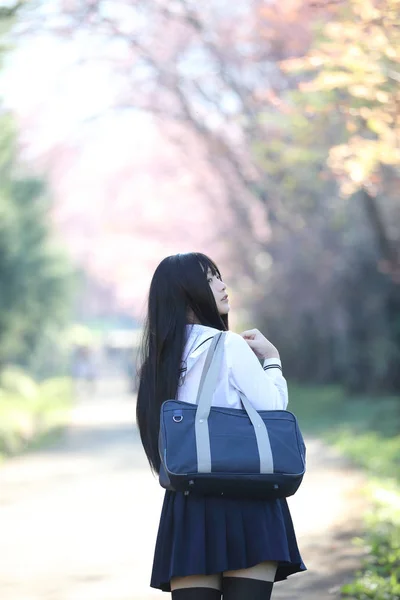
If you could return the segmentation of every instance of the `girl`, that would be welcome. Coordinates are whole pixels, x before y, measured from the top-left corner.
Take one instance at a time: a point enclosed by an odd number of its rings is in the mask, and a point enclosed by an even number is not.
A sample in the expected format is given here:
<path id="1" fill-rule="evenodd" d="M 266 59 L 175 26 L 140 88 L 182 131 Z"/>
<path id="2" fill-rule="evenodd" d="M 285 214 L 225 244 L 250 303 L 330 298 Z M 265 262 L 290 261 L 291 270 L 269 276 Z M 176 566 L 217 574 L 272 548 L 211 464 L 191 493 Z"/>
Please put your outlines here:
<path id="1" fill-rule="evenodd" d="M 154 558 L 151 586 L 172 593 L 172 600 L 220 600 L 221 596 L 226 600 L 269 600 L 274 582 L 285 579 L 289 575 L 306 569 L 300 556 L 290 515 L 286 500 L 231 499 L 223 497 L 204 497 L 167 491 L 164 500 Z M 200 379 L 210 341 L 218 332 L 228 330 L 229 299 L 218 268 L 208 257 L 198 252 L 166 257 L 157 268 L 151 281 L 137 404 L 137 421 L 143 445 L 152 469 L 159 473 L 160 465 L 158 443 L 160 408 L 164 400 L 176 398 L 186 402 L 195 402 Z M 213 400 L 214 405 L 241 408 L 240 391 L 244 394 L 256 409 L 285 409 L 288 403 L 287 386 L 283 376 L 278 350 L 255 328 L 240 335 L 230 332 L 226 334 L 223 366 Z M 258 359 L 263 359 L 262 367 Z"/>

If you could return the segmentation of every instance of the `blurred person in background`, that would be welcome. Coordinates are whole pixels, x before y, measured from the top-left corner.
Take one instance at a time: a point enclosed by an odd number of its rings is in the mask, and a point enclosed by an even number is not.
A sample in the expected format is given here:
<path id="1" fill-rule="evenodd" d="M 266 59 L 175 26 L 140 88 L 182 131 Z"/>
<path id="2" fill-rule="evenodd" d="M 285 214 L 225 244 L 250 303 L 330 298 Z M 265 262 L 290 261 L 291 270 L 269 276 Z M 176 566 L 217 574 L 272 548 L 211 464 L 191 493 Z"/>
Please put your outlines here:
<path id="1" fill-rule="evenodd" d="M 286 409 L 289 398 L 278 351 L 257 329 L 239 334 L 228 331 L 229 298 L 219 270 L 212 260 L 200 253 L 186 253 L 168 257 L 161 262 L 154 273 L 150 288 L 146 328 L 144 336 L 137 405 L 137 421 L 143 445 L 151 467 L 158 474 L 160 469 L 158 442 L 161 403 L 174 398 L 194 404 L 208 348 L 214 335 L 226 330 L 223 367 L 213 399 L 213 405 L 241 408 L 240 393 L 244 394 L 256 409 Z M 269 600 L 274 582 L 286 579 L 291 574 L 306 570 L 300 555 L 290 514 L 286 500 L 237 499 L 194 495 L 166 490 L 155 550 L 151 586 L 172 594 L 172 600 L 216 600 L 222 597 L 226 600 Z"/>
<path id="2" fill-rule="evenodd" d="M 96 390 L 96 369 L 93 351 L 89 346 L 76 346 L 72 355 L 72 377 L 74 382 L 74 386 L 77 394 L 81 393 L 93 394 Z"/>

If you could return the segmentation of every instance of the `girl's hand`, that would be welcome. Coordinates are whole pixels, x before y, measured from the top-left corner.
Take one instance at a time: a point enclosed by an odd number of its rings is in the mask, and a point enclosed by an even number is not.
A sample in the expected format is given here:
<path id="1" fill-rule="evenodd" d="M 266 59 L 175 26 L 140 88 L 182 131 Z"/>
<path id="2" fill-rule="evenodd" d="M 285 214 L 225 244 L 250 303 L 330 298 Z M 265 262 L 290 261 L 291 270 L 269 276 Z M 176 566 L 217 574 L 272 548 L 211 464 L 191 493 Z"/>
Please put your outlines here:
<path id="1" fill-rule="evenodd" d="M 274 345 L 257 329 L 253 329 L 245 331 L 240 334 L 245 340 L 258 358 L 264 359 L 271 358 L 279 358 L 280 356 L 278 351 Z"/>

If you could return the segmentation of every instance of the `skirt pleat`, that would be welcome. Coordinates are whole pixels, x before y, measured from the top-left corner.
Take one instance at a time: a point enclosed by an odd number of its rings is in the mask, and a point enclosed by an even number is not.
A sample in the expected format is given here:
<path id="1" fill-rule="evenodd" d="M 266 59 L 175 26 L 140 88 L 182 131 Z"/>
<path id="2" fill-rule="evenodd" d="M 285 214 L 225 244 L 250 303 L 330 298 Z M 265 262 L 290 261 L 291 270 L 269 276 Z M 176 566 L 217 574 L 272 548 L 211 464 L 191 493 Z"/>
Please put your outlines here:
<path id="1" fill-rule="evenodd" d="M 292 521 L 286 499 L 272 501 L 233 499 L 218 497 L 204 497 L 166 491 L 164 499 L 156 545 L 151 582 L 152 587 L 170 592 L 170 578 L 192 575 L 211 574 L 251 567 L 265 561 L 278 561 L 278 566 L 275 581 L 286 579 L 291 574 L 306 570 L 298 548 Z"/>

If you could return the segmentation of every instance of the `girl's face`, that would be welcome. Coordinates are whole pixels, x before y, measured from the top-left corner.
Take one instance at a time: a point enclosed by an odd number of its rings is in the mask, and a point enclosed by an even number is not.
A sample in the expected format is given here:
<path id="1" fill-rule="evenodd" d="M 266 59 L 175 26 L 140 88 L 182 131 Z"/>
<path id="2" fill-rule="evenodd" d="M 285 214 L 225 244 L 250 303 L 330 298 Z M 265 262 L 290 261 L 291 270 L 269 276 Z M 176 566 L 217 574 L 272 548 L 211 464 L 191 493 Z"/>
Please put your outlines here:
<path id="1" fill-rule="evenodd" d="M 210 269 L 207 274 L 207 280 L 209 284 L 215 299 L 218 310 L 220 315 L 225 315 L 229 313 L 230 308 L 228 295 L 226 291 L 226 286 L 221 279 L 219 279 L 218 275 L 213 275 Z"/>

